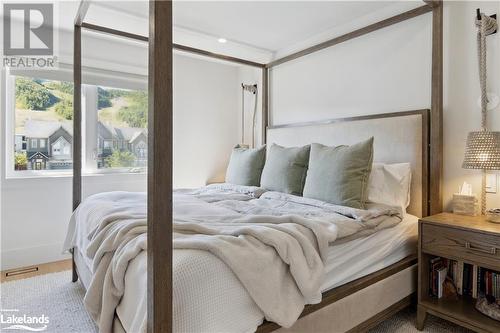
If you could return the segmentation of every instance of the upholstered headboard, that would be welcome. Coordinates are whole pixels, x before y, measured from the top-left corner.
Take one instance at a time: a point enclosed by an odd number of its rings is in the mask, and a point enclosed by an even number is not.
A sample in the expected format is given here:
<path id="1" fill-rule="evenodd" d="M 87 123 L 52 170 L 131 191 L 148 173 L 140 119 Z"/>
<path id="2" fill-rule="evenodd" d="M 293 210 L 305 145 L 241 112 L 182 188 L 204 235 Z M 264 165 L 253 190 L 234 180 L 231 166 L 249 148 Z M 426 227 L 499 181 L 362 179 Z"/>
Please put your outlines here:
<path id="1" fill-rule="evenodd" d="M 298 146 L 313 143 L 318 143 L 329 145 L 351 144 L 374 137 L 374 162 L 393 163 L 410 162 L 412 170 L 411 199 L 407 212 L 420 217 L 427 215 L 428 207 L 428 196 L 429 158 L 428 154 L 429 136 L 429 110 L 418 110 L 347 118 L 333 119 L 327 121 L 282 125 L 269 127 L 267 131 L 267 144 L 275 143 L 284 146 Z"/>

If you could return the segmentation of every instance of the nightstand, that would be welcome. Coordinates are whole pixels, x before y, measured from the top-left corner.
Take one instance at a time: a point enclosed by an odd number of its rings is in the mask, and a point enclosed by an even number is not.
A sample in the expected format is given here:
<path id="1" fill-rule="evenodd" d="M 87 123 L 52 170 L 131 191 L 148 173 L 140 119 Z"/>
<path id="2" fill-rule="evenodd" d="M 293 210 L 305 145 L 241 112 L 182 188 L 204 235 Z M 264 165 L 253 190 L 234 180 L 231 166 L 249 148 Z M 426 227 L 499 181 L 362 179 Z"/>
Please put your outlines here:
<path id="1" fill-rule="evenodd" d="M 477 332 L 500 332 L 500 322 L 487 317 L 475 309 L 475 300 L 469 294 L 460 295 L 458 300 L 448 300 L 431 296 L 431 261 L 438 257 L 457 262 L 457 265 L 467 264 L 469 268 L 475 265 L 485 270 L 500 271 L 500 225 L 487 222 L 484 216 L 472 217 L 445 213 L 435 215 L 419 219 L 418 278 L 418 302 L 417 329 L 422 330 L 428 313 L 450 321 Z"/>

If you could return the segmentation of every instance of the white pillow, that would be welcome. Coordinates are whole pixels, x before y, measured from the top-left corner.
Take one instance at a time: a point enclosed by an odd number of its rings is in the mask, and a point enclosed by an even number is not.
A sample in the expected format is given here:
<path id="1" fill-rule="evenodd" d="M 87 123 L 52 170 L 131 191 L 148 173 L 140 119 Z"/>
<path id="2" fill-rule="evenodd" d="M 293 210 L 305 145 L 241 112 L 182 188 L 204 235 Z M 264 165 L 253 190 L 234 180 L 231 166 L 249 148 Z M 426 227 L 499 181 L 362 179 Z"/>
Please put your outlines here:
<path id="1" fill-rule="evenodd" d="M 380 163 L 374 163 L 371 172 L 368 183 L 368 202 L 385 204 L 390 206 L 401 207 L 404 213 L 409 205 L 410 201 L 411 171 L 411 167 L 409 163 L 386 164 Z"/>

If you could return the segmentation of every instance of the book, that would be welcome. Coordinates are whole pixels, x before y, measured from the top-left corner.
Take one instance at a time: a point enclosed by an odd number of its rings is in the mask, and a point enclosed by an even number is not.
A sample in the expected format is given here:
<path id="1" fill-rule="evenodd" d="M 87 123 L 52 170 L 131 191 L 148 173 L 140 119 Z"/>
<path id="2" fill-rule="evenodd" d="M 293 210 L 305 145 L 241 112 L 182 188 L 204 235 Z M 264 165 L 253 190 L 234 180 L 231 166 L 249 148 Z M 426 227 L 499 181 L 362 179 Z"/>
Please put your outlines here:
<path id="1" fill-rule="evenodd" d="M 438 296 L 438 277 L 437 270 L 441 268 L 443 263 L 442 258 L 438 257 L 436 257 L 430 260 L 430 269 L 429 284 L 430 288 L 429 292 L 431 296 Z"/>
<path id="2" fill-rule="evenodd" d="M 462 261 L 458 261 L 457 264 L 457 278 L 455 282 L 455 286 L 456 284 L 458 294 L 461 295 L 463 294 L 463 274 L 464 264 Z"/>
<path id="3" fill-rule="evenodd" d="M 459 261 L 452 260 L 440 257 L 435 257 L 430 259 L 429 288 L 429 295 L 433 297 L 439 298 L 443 297 L 444 288 L 443 285 L 447 278 L 454 283 L 458 295 L 470 296 L 477 299 L 480 296 L 486 296 L 493 299 L 500 305 L 500 272 Z"/>
<path id="4" fill-rule="evenodd" d="M 441 267 L 441 268 L 437 270 L 437 279 L 438 283 L 437 288 L 437 297 L 440 298 L 443 296 L 443 284 L 446 279 L 448 271 L 448 268 L 446 267 Z"/>
<path id="5" fill-rule="evenodd" d="M 477 286 L 478 282 L 478 267 L 477 265 L 473 265 L 472 276 L 472 296 L 473 298 L 477 298 L 478 296 Z"/>

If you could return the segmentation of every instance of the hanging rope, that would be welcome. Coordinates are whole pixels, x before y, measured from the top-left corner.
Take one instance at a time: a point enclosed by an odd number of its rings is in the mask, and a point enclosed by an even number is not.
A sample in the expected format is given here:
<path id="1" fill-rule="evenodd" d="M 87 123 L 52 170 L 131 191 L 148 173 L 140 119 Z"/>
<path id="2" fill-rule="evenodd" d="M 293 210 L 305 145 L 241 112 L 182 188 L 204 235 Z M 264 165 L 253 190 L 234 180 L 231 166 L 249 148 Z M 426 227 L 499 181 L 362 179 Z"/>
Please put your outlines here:
<path id="1" fill-rule="evenodd" d="M 256 123 L 257 107 L 258 95 L 258 91 L 259 90 L 255 89 L 254 108 L 253 112 L 252 129 L 252 148 L 255 148 L 255 129 Z"/>
<path id="2" fill-rule="evenodd" d="M 257 107 L 258 91 L 257 86 L 256 84 L 250 85 L 241 84 L 242 90 L 242 143 L 244 142 L 245 138 L 245 124 L 244 120 L 245 116 L 245 112 L 244 93 L 247 92 L 252 93 L 254 96 L 254 108 L 252 118 L 252 134 L 251 143 L 252 141 L 251 147 L 254 148 L 255 144 L 255 135 L 256 115 Z"/>
<path id="3" fill-rule="evenodd" d="M 481 109 L 482 115 L 481 126 L 483 130 L 487 130 L 487 105 L 488 101 L 487 97 L 486 80 L 487 75 L 486 72 L 486 37 L 494 32 L 497 28 L 497 23 L 495 19 L 488 16 L 484 14 L 481 14 L 481 18 L 479 21 L 477 18 L 475 23 L 478 28 L 477 39 L 478 54 L 479 72 L 481 95 Z"/>
<path id="4" fill-rule="evenodd" d="M 477 17 L 475 23 L 478 28 L 477 38 L 478 56 L 479 72 L 481 95 L 481 115 L 482 113 L 481 126 L 483 131 L 487 131 L 487 102 L 488 104 L 486 81 L 487 77 L 486 66 L 486 37 L 497 30 L 497 23 L 495 19 L 481 13 L 479 20 Z M 484 169 L 482 173 L 481 209 L 481 214 L 484 215 L 486 210 L 486 192 L 485 188 L 486 184 L 486 174 Z"/>

